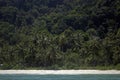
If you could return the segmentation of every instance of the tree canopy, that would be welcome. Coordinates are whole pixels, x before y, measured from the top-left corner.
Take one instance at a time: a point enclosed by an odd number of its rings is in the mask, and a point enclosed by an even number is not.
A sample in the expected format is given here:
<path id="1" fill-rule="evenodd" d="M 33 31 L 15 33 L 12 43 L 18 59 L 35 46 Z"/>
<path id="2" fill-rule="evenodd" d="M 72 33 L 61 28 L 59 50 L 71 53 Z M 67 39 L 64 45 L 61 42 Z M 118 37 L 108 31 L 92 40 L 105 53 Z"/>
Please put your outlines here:
<path id="1" fill-rule="evenodd" d="M 120 1 L 118 0 L 0 0 L 0 65 L 1 63 L 0 68 L 3 69 L 21 69 L 34 67 L 38 68 L 47 69 L 78 69 L 81 67 L 92 67 L 101 66 L 105 67 L 108 66 L 112 66 L 119 67 L 120 65 L 120 20 Z"/>

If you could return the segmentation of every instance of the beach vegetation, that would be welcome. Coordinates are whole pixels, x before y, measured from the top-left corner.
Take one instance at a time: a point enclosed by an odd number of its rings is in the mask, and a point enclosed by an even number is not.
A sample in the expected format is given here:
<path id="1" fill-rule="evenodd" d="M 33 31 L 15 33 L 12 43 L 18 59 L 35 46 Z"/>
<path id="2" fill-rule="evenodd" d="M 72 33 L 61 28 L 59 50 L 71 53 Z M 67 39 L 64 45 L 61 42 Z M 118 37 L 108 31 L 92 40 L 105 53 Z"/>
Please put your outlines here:
<path id="1" fill-rule="evenodd" d="M 0 69 L 56 69 L 54 70 L 61 69 L 116 69 L 120 69 L 120 0 L 0 0 Z"/>

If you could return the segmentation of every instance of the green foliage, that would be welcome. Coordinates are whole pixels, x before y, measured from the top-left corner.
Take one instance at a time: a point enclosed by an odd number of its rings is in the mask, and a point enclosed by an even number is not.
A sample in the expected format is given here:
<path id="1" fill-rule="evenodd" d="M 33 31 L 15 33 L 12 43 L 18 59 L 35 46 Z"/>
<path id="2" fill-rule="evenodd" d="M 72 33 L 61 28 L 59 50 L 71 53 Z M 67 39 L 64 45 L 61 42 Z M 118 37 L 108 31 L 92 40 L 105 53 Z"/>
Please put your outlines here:
<path id="1" fill-rule="evenodd" d="M 0 0 L 0 69 L 78 69 L 80 68 L 84 69 L 88 68 L 93 69 L 119 69 L 120 65 L 120 9 L 120 0 Z"/>

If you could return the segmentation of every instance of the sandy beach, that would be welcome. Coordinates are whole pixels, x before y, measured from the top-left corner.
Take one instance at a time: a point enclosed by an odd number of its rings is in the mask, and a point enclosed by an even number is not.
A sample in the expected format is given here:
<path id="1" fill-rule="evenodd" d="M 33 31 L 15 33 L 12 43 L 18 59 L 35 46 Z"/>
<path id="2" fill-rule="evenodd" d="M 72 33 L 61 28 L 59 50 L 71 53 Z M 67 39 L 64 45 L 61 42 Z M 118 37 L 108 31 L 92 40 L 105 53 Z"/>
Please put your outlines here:
<path id="1" fill-rule="evenodd" d="M 65 75 L 63 74 L 68 75 L 72 75 L 85 74 L 120 74 L 120 71 L 118 70 L 0 70 L 0 74 L 30 74 L 43 75 Z"/>

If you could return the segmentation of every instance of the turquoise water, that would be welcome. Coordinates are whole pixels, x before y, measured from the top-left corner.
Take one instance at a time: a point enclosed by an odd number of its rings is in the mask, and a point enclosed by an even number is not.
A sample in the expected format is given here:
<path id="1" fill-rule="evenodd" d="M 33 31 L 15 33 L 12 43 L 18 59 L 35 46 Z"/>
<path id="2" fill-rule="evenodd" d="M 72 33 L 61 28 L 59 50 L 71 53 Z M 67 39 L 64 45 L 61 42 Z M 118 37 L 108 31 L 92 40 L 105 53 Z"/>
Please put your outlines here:
<path id="1" fill-rule="evenodd" d="M 0 80 L 120 80 L 120 75 L 0 75 Z"/>

